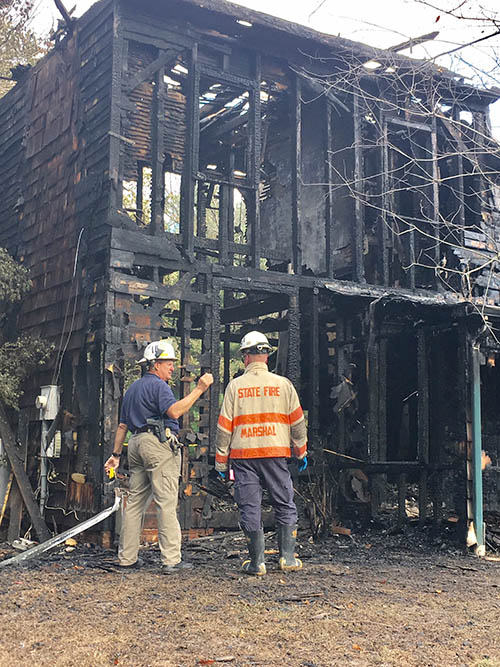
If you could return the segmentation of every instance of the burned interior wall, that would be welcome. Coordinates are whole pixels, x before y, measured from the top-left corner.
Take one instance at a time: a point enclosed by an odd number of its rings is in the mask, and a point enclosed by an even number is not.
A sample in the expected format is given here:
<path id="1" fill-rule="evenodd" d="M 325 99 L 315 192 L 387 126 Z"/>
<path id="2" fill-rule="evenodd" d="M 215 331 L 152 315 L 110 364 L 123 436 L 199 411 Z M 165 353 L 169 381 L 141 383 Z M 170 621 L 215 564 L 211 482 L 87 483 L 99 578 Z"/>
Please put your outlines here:
<path id="1" fill-rule="evenodd" d="M 329 275 L 341 278 L 348 278 L 352 277 L 353 261 L 353 254 L 352 250 L 353 232 L 352 227 L 345 224 L 346 220 L 355 220 L 355 202 L 350 185 L 353 183 L 355 158 L 353 149 L 354 141 L 354 130 L 353 115 L 338 107 L 331 107 L 327 109 L 330 139 L 328 143 L 329 149 L 327 160 L 328 167 L 327 172 L 329 186 L 329 204 L 331 220 L 331 230 L 330 246 L 331 266 Z"/>
<path id="2" fill-rule="evenodd" d="M 292 94 L 292 78 L 285 65 L 274 59 L 264 58 L 262 62 L 262 76 L 268 83 L 268 102 L 263 117 L 265 128 L 263 135 L 261 162 L 260 207 L 262 224 L 265 230 L 266 244 L 275 256 L 281 255 L 283 262 L 290 263 L 293 257 L 292 218 L 292 202 L 293 198 L 292 177 L 294 143 L 293 139 L 294 131 L 293 115 L 291 106 Z M 279 264 L 275 259 L 274 263 Z"/>
<path id="3" fill-rule="evenodd" d="M 325 250 L 326 246 L 326 213 L 327 199 L 325 195 L 325 173 L 327 138 L 326 126 L 327 104 L 323 98 L 315 99 L 312 94 L 307 92 L 307 85 L 301 85 L 301 92 L 301 186 L 301 233 L 303 241 L 302 246 L 302 263 L 305 272 L 309 271 L 318 276 L 325 275 L 327 262 Z"/>

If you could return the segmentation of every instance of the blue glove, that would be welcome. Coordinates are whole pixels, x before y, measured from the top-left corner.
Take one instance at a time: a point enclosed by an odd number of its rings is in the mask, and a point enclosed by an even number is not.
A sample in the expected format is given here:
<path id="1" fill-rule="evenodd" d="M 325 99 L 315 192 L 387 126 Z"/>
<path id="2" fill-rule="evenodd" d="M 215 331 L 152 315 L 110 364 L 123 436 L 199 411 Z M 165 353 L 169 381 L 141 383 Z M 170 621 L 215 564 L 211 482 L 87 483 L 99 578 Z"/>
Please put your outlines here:
<path id="1" fill-rule="evenodd" d="M 298 471 L 301 472 L 305 471 L 308 465 L 307 455 L 304 458 L 298 461 Z"/>
<path id="2" fill-rule="evenodd" d="M 219 480 L 225 482 L 227 478 L 227 474 L 226 471 L 217 471 L 217 473 Z"/>

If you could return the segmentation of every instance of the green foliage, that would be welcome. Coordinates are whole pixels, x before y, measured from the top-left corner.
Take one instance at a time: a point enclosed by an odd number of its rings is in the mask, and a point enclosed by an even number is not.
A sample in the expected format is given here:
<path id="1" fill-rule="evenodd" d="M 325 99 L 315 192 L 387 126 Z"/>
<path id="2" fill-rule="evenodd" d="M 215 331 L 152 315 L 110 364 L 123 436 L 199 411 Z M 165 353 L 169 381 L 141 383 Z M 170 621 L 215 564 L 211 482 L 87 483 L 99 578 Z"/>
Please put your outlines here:
<path id="1" fill-rule="evenodd" d="M 21 385 L 26 377 L 46 362 L 53 349 L 46 341 L 29 336 L 23 336 L 17 339 L 5 341 L 0 344 L 0 399 L 9 407 L 17 409 L 19 398 L 22 394 Z M 4 326 L 12 313 L 12 305 L 21 301 L 32 286 L 27 269 L 13 260 L 4 248 L 0 248 L 0 325 Z M 0 339 L 4 337 L 4 332 L 0 329 Z"/>
<path id="2" fill-rule="evenodd" d="M 124 392 L 128 389 L 133 382 L 141 377 L 141 368 L 136 361 L 131 362 L 126 359 L 124 367 Z"/>
<path id="3" fill-rule="evenodd" d="M 33 11 L 33 0 L 0 0 L 0 76 L 11 78 L 11 69 L 21 65 L 32 65 L 47 51 L 47 44 L 38 38 L 29 27 L 29 20 Z M 0 80 L 0 96 L 4 95 L 14 84 L 8 81 Z"/>
<path id="4" fill-rule="evenodd" d="M 32 285 L 26 268 L 14 261 L 4 248 L 0 248 L 0 302 L 9 305 L 20 301 L 26 293 L 30 290 Z"/>
<path id="5" fill-rule="evenodd" d="M 11 408 L 18 409 L 18 402 L 22 393 L 21 386 L 24 379 L 30 374 L 45 364 L 48 359 L 53 348 L 44 340 L 28 336 L 22 336 L 14 341 L 9 341 L 0 346 L 0 399 Z"/>

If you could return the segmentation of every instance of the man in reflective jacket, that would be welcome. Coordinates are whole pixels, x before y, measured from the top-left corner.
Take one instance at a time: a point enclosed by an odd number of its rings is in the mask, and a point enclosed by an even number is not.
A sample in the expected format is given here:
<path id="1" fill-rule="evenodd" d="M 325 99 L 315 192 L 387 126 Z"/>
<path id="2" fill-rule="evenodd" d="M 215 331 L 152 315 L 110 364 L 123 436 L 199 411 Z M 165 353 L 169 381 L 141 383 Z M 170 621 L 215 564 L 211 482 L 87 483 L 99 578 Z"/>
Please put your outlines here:
<path id="1" fill-rule="evenodd" d="M 264 535 L 261 518 L 262 486 L 268 489 L 275 511 L 279 550 L 279 565 L 282 570 L 297 570 L 302 568 L 302 563 L 294 554 L 297 529 L 297 512 L 293 497 L 293 486 L 286 460 L 293 456 L 301 461 L 299 470 L 306 468 L 307 437 L 304 417 L 297 393 L 290 380 L 269 371 L 267 365 L 268 357 L 271 347 L 265 335 L 256 330 L 244 335 L 240 347 L 245 367 L 243 375 L 232 380 L 227 387 L 218 422 L 216 445 L 216 469 L 223 478 L 227 474 L 229 458 L 234 472 L 235 482 L 235 498 L 240 511 L 241 525 L 247 539 L 250 559 L 243 563 L 242 568 L 247 574 L 262 575 L 266 573 L 264 554 Z"/>

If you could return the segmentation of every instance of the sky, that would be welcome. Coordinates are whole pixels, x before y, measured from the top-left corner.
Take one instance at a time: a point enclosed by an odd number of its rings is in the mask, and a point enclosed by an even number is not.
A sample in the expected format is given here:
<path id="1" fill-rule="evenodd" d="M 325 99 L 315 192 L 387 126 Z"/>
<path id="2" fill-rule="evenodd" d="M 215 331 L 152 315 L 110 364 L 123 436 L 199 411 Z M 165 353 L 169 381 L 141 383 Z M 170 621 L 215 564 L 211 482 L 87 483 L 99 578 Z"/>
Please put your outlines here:
<path id="1" fill-rule="evenodd" d="M 492 22 L 459 20 L 448 16 L 443 12 L 414 0 L 324 0 L 233 0 L 238 4 L 291 21 L 303 24 L 313 29 L 383 48 L 387 48 L 403 42 L 411 38 L 437 31 L 439 35 L 435 40 L 401 53 L 420 58 L 433 58 L 454 48 L 496 32 Z M 500 55 L 500 34 L 493 38 L 450 55 L 441 56 L 436 62 L 468 76 L 474 76 L 474 64 L 484 71 L 491 71 L 492 76 L 485 79 L 484 87 L 500 86 L 500 68 L 492 57 L 495 49 Z M 31 26 L 37 33 L 46 34 L 55 25 L 60 15 L 53 0 L 35 0 L 35 15 Z M 463 12 L 478 17 L 484 14 L 490 18 L 496 18 L 498 27 L 500 21 L 499 0 L 465 0 Z M 79 17 L 97 0 L 62 0 L 69 11 L 75 5 L 73 16 Z M 491 106 L 491 118 L 493 133 L 500 140 L 500 101 Z M 450 0 L 434 0 L 436 6 L 447 5 L 452 7 L 461 3 Z M 473 67 L 467 67 L 463 62 L 457 63 L 456 56 L 460 56 Z"/>

